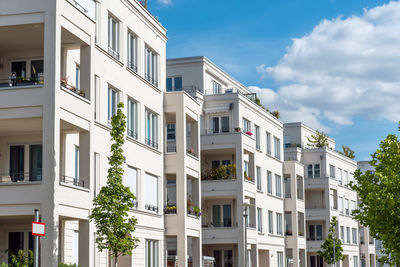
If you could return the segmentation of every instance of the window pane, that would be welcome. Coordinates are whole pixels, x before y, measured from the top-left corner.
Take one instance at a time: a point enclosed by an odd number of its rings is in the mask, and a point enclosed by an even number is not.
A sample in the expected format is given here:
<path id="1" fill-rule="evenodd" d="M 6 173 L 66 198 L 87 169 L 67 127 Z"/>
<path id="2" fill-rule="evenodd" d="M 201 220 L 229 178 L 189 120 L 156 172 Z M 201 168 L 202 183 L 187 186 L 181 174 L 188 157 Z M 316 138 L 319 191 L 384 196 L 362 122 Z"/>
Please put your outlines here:
<path id="1" fill-rule="evenodd" d="M 166 86 L 167 92 L 173 91 L 172 84 L 172 78 L 167 78 L 166 81 Z"/>
<path id="2" fill-rule="evenodd" d="M 229 132 L 229 117 L 227 116 L 223 117 L 221 117 L 221 131 L 224 132 Z"/>
<path id="3" fill-rule="evenodd" d="M 231 215 L 231 205 L 224 205 L 223 208 L 223 226 L 226 227 L 230 227 L 232 226 Z"/>
<path id="4" fill-rule="evenodd" d="M 38 145 L 30 145 L 30 154 L 29 158 L 30 166 L 29 175 L 30 181 L 41 181 L 42 179 L 42 145 L 40 144 Z"/>
<path id="5" fill-rule="evenodd" d="M 152 211 L 158 212 L 158 177 L 154 176 L 150 174 L 146 173 L 145 178 L 145 201 L 146 209 Z"/>
<path id="6" fill-rule="evenodd" d="M 322 240 L 322 225 L 318 225 L 316 226 L 317 234 L 316 239 L 318 240 Z"/>
<path id="7" fill-rule="evenodd" d="M 182 89 L 182 77 L 175 77 L 174 81 L 175 83 L 175 90 L 177 91 L 181 91 Z"/>
<path id="8" fill-rule="evenodd" d="M 213 205 L 213 225 L 216 227 L 220 227 L 221 225 L 221 218 L 220 209 L 220 205 Z"/>

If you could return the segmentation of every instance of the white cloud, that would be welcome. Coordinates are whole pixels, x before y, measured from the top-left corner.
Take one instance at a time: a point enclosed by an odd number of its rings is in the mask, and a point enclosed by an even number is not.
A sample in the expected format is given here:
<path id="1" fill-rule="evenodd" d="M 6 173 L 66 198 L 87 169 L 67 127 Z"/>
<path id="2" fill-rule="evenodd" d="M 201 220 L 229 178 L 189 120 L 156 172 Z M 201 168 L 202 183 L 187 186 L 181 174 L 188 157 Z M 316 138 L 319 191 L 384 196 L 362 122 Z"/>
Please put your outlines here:
<path id="1" fill-rule="evenodd" d="M 158 3 L 165 5 L 171 5 L 172 4 L 172 0 L 157 0 Z"/>
<path id="2" fill-rule="evenodd" d="M 389 2 L 391 3 L 367 10 L 360 16 L 354 16 L 347 18 L 339 17 L 332 20 L 324 20 L 315 27 L 310 34 L 294 39 L 292 45 L 288 47 L 286 53 L 276 66 L 268 67 L 263 64 L 257 67 L 257 71 L 262 78 L 270 77 L 280 84 L 279 89 L 275 92 L 269 89 L 251 88 L 258 91 L 262 100 L 266 105 L 280 110 L 283 118 L 291 121 L 302 120 L 314 127 L 327 130 L 326 122 L 341 125 L 352 125 L 352 117 L 360 115 L 368 118 L 398 121 L 400 117 L 400 2 Z"/>

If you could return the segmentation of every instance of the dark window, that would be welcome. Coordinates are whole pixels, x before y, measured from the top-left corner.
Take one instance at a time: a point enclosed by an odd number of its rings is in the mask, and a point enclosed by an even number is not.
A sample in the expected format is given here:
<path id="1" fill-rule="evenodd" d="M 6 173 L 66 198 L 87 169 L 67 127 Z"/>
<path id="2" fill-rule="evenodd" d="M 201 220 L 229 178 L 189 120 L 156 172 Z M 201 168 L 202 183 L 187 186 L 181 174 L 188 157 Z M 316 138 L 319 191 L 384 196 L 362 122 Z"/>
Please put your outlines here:
<path id="1" fill-rule="evenodd" d="M 15 72 L 16 73 L 16 77 L 21 77 L 26 78 L 26 62 L 24 61 L 20 61 L 22 62 L 12 62 L 11 65 L 11 74 Z"/>
<path id="2" fill-rule="evenodd" d="M 166 82 L 166 86 L 167 92 L 168 92 L 172 91 L 172 78 L 167 78 Z"/>
<path id="3" fill-rule="evenodd" d="M 10 160 L 9 167 L 11 180 L 14 182 L 19 181 L 23 181 L 24 179 L 24 146 L 22 145 L 17 145 L 15 146 L 10 146 Z"/>
<path id="4" fill-rule="evenodd" d="M 22 232 L 9 232 L 8 239 L 8 244 L 9 254 L 8 252 L 9 261 L 12 254 L 17 255 L 18 251 L 24 249 L 24 233 Z"/>
<path id="5" fill-rule="evenodd" d="M 30 167 L 29 173 L 30 171 L 30 178 L 29 176 L 30 181 L 41 181 L 42 179 L 42 145 L 40 144 L 38 145 L 30 145 Z"/>

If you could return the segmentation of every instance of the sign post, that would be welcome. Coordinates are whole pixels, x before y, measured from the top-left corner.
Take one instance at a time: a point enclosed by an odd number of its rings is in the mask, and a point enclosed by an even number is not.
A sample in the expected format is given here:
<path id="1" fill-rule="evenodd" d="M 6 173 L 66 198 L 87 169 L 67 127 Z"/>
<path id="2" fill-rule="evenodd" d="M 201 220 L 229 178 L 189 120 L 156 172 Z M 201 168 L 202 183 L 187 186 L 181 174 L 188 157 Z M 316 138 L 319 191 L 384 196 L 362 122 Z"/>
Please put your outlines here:
<path id="1" fill-rule="evenodd" d="M 34 220 L 32 223 L 32 235 L 34 235 L 34 267 L 39 267 L 39 237 L 41 236 L 45 236 L 45 223 L 43 223 L 39 222 L 39 210 L 37 209 L 35 209 L 35 213 Z"/>

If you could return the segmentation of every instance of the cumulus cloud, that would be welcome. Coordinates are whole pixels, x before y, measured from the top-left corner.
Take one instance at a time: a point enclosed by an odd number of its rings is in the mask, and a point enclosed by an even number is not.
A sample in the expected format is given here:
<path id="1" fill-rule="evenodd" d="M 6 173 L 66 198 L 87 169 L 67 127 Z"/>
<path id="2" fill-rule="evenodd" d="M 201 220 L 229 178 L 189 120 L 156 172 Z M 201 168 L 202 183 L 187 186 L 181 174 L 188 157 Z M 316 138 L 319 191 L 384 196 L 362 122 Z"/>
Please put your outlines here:
<path id="1" fill-rule="evenodd" d="M 253 91 L 258 92 L 262 101 L 267 105 L 280 110 L 283 118 L 291 121 L 301 120 L 317 128 L 329 130 L 326 122 L 338 125 L 351 125 L 354 116 L 362 116 L 372 119 L 383 119 L 397 122 L 400 118 L 400 2 L 391 2 L 371 9 L 365 9 L 361 16 L 354 16 L 346 18 L 340 17 L 330 20 L 322 20 L 309 34 L 302 37 L 293 39 L 291 46 L 287 47 L 285 54 L 276 66 L 269 67 L 263 64 L 257 67 L 257 71 L 262 78 L 271 78 L 279 84 L 277 91 L 265 88 L 251 87 Z"/>

